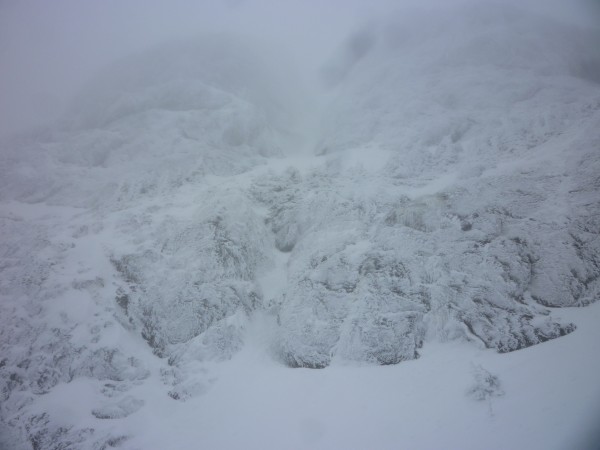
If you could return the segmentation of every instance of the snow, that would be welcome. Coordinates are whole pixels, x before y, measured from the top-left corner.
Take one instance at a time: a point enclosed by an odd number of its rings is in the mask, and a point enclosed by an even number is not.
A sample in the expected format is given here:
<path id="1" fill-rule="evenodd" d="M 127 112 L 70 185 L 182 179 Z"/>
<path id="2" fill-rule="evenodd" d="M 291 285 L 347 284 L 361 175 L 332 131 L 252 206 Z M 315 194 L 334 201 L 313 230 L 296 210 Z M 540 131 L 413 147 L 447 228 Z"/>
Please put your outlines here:
<path id="1" fill-rule="evenodd" d="M 53 129 L 3 141 L 0 159 L 0 423 L 5 447 L 27 442 L 34 448 L 479 448 L 585 448 L 600 439 L 593 434 L 600 415 L 599 361 L 596 355 L 600 315 L 600 213 L 598 174 L 600 170 L 600 94 L 593 62 L 600 61 L 590 33 L 513 8 L 471 5 L 435 12 L 387 15 L 353 34 L 322 71 L 327 91 L 307 95 L 276 61 L 266 61 L 249 43 L 212 35 L 199 42 L 169 44 L 117 63 L 91 83 L 62 122 Z"/>
<path id="2" fill-rule="evenodd" d="M 289 253 L 278 252 L 274 258 L 274 265 L 272 269 L 265 271 L 264 275 L 257 278 L 257 281 L 261 289 L 263 297 L 267 302 L 274 300 L 279 297 L 284 293 L 287 282 L 287 266 L 289 259 Z"/>
<path id="3" fill-rule="evenodd" d="M 498 449 L 515 448 L 546 449 L 585 448 L 596 437 L 600 386 L 597 382 L 600 365 L 595 349 L 587 343 L 600 341 L 600 305 L 596 304 L 586 308 L 565 308 L 555 312 L 577 325 L 577 330 L 568 336 L 515 352 L 500 355 L 490 350 L 479 350 L 461 343 L 431 343 L 423 346 L 421 359 L 392 366 L 379 367 L 341 364 L 318 370 L 286 368 L 274 362 L 260 344 L 260 336 L 254 336 L 239 354 L 219 368 L 218 381 L 206 394 L 181 404 L 159 395 L 161 388 L 151 381 L 134 392 L 147 403 L 141 410 L 120 422 L 116 429 L 133 433 L 127 448 L 160 449 L 227 448 L 354 449 L 369 448 L 390 449 L 395 448 L 428 449 L 433 448 Z M 58 386 L 46 399 L 62 411 L 61 416 L 81 426 L 101 426 L 97 421 L 85 422 L 86 412 L 80 408 L 89 402 L 65 403 L 64 398 L 85 398 L 87 381 Z M 498 377 L 505 395 L 478 402 L 465 395 L 474 379 L 473 370 L 479 365 Z M 264 324 L 253 332 L 258 335 L 264 332 Z"/>

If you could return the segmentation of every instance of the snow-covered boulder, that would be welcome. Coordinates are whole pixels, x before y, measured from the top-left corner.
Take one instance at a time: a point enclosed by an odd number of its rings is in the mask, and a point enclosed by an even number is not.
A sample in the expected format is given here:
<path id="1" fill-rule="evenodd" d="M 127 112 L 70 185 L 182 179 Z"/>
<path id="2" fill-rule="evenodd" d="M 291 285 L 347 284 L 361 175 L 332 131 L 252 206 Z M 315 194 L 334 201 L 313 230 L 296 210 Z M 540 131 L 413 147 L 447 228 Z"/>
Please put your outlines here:
<path id="1" fill-rule="evenodd" d="M 319 171 L 302 178 L 288 175 L 287 183 L 259 181 L 259 196 L 271 209 L 270 221 L 283 251 L 290 251 L 289 286 L 281 300 L 279 316 L 281 331 L 278 353 L 290 366 L 323 367 L 335 358 L 390 364 L 416 357 L 424 339 L 467 339 L 505 353 L 570 333 L 574 326 L 552 320 L 543 306 L 581 306 L 598 299 L 600 285 L 598 200 L 600 87 L 594 68 L 599 60 L 598 48 L 587 45 L 594 36 L 525 12 L 504 7 L 473 5 L 448 12 L 389 17 L 358 32 L 323 71 L 334 98 L 326 113 L 318 151 L 329 162 Z"/>

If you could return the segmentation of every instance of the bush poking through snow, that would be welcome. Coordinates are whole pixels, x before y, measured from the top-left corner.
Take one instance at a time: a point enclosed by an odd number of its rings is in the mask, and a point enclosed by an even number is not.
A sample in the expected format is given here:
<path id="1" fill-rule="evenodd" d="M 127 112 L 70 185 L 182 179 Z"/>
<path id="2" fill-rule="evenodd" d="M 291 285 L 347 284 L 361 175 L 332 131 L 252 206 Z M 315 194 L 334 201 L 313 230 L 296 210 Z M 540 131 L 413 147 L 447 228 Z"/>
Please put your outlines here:
<path id="1" fill-rule="evenodd" d="M 501 384 L 497 376 L 492 374 L 481 366 L 479 365 L 473 368 L 474 381 L 470 388 L 467 391 L 467 395 L 474 400 L 481 401 L 489 400 L 494 397 L 502 397 L 505 393 L 501 387 Z"/>

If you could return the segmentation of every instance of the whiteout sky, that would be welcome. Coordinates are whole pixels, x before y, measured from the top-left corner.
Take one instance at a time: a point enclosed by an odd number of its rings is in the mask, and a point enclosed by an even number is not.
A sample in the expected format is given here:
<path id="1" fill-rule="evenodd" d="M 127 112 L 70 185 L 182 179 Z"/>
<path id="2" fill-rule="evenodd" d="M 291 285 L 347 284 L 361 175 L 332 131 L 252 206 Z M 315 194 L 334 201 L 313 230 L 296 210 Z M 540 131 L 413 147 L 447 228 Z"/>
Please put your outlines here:
<path id="1" fill-rule="evenodd" d="M 11 395 L 0 403 L 0 449 L 6 422 L 41 449 L 84 438 L 79 448 L 103 448 L 130 436 L 124 448 L 357 448 L 509 448 L 578 448 L 562 443 L 585 439 L 598 421 L 600 302 L 585 308 L 568 308 L 596 300 L 600 277 L 597 239 L 600 106 L 600 37 L 558 24 L 563 22 L 600 30 L 598 0 L 463 0 L 0 0 L 0 351 L 0 380 Z M 504 393 L 478 402 L 466 394 L 486 388 L 474 373 L 498 376 Z M 29 131 L 61 117 L 67 116 L 46 134 Z M 508 6 L 514 5 L 555 19 L 549 22 Z M 240 46 L 214 34 L 238 36 Z M 24 133 L 31 138 L 11 140 L 11 133 Z M 290 369 L 329 366 L 326 370 Z"/>
<path id="2" fill-rule="evenodd" d="M 209 1 L 107 0 L 103 1 L 83 0 L 0 0 L 0 136 L 23 131 L 58 118 L 71 99 L 97 71 L 114 61 L 162 42 L 193 37 L 208 32 L 234 33 L 260 39 L 273 45 L 288 54 L 304 77 L 310 80 L 321 63 L 328 57 L 350 32 L 372 17 L 395 9 L 409 7 L 443 8 L 463 0 L 444 1 L 336 0 L 319 1 L 315 0 L 233 0 Z M 528 1 L 519 4 L 556 18 L 589 26 L 598 25 L 597 2 L 590 0 L 571 1 L 561 0 Z"/>

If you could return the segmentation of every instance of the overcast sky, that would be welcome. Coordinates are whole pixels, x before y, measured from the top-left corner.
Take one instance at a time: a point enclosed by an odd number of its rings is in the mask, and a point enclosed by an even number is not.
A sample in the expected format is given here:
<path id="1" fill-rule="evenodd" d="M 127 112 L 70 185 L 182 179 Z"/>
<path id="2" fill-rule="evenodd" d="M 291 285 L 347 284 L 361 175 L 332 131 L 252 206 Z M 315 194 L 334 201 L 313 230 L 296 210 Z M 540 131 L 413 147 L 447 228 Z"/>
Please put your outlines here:
<path id="1" fill-rule="evenodd" d="M 94 73 L 114 60 L 164 41 L 189 37 L 211 31 L 234 32 L 261 38 L 285 49 L 307 75 L 314 73 L 319 64 L 336 48 L 348 33 L 370 17 L 409 3 L 425 4 L 414 0 L 174 0 L 0 0 L 0 136 L 16 131 L 21 131 L 57 117 L 72 97 Z M 547 0 L 543 2 L 527 0 L 530 6 L 561 19 L 593 25 L 594 21 L 576 0 Z M 449 4 L 453 0 L 431 0 L 425 3 L 433 8 Z"/>

